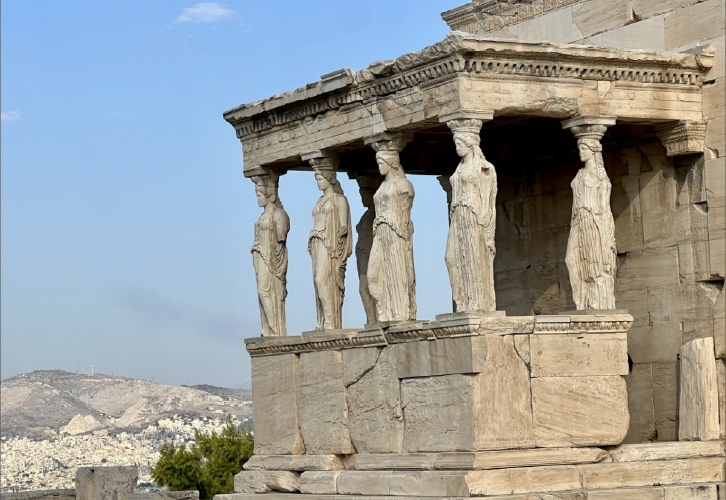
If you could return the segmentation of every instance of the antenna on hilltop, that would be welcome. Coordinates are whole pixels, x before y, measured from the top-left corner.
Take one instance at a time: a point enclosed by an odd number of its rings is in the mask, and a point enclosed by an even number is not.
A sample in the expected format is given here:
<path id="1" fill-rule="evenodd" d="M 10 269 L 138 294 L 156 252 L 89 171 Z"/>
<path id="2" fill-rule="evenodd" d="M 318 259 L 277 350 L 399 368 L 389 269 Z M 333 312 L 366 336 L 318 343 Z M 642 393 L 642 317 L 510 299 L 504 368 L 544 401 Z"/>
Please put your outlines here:
<path id="1" fill-rule="evenodd" d="M 94 367 L 92 363 L 91 368 L 90 374 L 93 375 L 94 369 Z"/>

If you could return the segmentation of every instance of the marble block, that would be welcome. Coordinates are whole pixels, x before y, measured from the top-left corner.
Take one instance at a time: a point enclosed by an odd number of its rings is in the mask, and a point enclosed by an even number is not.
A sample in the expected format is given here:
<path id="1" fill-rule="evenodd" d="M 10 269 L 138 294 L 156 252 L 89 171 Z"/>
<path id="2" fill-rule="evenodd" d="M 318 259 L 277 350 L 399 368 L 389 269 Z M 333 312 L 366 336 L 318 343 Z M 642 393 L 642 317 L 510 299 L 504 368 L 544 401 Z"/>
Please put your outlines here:
<path id="1" fill-rule="evenodd" d="M 399 346 L 389 346 L 382 349 L 373 348 L 376 352 L 375 357 L 371 357 L 367 349 L 360 349 L 343 351 L 344 370 L 347 388 L 348 422 L 350 438 L 358 453 L 399 453 L 402 449 L 404 429 L 404 423 L 399 382 L 396 372 L 397 355 L 395 350 Z M 351 369 L 347 368 L 348 362 L 352 365 Z"/>
<path id="2" fill-rule="evenodd" d="M 533 335 L 530 342 L 532 377 L 566 377 L 601 375 L 628 375 L 627 338 L 627 333 L 616 333 L 614 334 L 595 334 Z"/>
<path id="3" fill-rule="evenodd" d="M 619 376 L 591 376 L 587 377 L 549 377 L 532 379 L 532 399 L 535 442 L 537 447 L 592 446 L 615 445 L 621 443 L 627 433 L 629 421 L 627 393 L 625 380 Z"/>
<path id="4" fill-rule="evenodd" d="M 712 336 L 694 340 L 683 345 L 681 349 L 680 378 L 680 386 L 679 441 L 705 441 L 719 439 L 719 421 L 717 375 Z"/>
<path id="5" fill-rule="evenodd" d="M 530 379 L 528 367 L 515 348 L 513 336 L 486 335 L 476 341 L 484 345 L 485 360 L 481 365 L 479 375 L 459 374 L 402 379 L 401 384 L 401 396 L 405 425 L 403 450 L 407 452 L 431 452 L 489 450 L 534 447 L 534 439 L 531 408 Z"/>
<path id="6" fill-rule="evenodd" d="M 284 354 L 274 356 L 252 357 L 252 396 L 254 412 L 254 433 L 255 437 L 254 450 L 255 455 L 289 455 L 306 453 L 299 427 L 296 398 L 296 377 L 298 365 L 298 356 L 294 354 Z"/>
<path id="7" fill-rule="evenodd" d="M 341 352 L 329 350 L 301 354 L 297 374 L 296 394 L 300 428 L 307 454 L 348 454 L 354 452 L 348 429 L 348 411 L 343 380 L 343 364 Z"/>

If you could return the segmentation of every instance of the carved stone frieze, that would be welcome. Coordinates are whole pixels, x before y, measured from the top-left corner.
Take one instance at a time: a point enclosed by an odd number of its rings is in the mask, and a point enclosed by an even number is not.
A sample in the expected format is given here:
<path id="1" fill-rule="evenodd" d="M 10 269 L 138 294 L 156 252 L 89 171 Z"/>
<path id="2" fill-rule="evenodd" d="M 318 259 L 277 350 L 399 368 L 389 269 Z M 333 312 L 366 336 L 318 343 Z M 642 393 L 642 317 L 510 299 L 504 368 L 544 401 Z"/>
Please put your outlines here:
<path id="1" fill-rule="evenodd" d="M 464 319 L 445 323 L 424 321 L 391 326 L 384 328 L 354 332 L 327 334 L 315 337 L 289 337 L 279 338 L 259 337 L 245 340 L 247 350 L 251 357 L 291 353 L 299 353 L 326 350 L 338 350 L 362 347 L 380 347 L 396 343 L 427 341 L 438 339 L 486 335 L 513 335 L 525 333 L 544 334 L 576 334 L 580 333 L 597 334 L 625 333 L 632 327 L 633 317 L 628 314 L 612 314 L 610 315 L 572 315 L 513 317 L 500 316 L 486 318 L 488 327 L 482 330 L 481 323 Z M 525 322 L 530 328 L 522 328 Z"/>
<path id="2" fill-rule="evenodd" d="M 658 126 L 655 130 L 657 135 L 666 149 L 667 156 L 676 156 L 680 155 L 702 153 L 704 149 L 707 124 L 707 121 L 679 121 Z"/>

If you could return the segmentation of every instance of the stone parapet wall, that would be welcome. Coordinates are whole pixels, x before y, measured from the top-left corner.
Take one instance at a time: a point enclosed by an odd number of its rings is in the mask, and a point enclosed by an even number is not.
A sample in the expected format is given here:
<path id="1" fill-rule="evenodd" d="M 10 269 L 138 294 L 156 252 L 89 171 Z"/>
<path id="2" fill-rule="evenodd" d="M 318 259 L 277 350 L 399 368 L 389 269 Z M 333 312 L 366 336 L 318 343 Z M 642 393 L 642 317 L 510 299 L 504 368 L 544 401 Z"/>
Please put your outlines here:
<path id="1" fill-rule="evenodd" d="M 376 453 L 430 453 L 524 448 L 614 445 L 620 443 L 628 430 L 627 392 L 624 377 L 628 372 L 626 333 L 634 318 L 627 314 L 604 315 L 567 315 L 528 317 L 491 316 L 416 323 L 348 333 L 318 336 L 247 339 L 247 348 L 252 357 L 252 388 L 255 411 L 255 454 L 260 455 L 341 455 Z"/>

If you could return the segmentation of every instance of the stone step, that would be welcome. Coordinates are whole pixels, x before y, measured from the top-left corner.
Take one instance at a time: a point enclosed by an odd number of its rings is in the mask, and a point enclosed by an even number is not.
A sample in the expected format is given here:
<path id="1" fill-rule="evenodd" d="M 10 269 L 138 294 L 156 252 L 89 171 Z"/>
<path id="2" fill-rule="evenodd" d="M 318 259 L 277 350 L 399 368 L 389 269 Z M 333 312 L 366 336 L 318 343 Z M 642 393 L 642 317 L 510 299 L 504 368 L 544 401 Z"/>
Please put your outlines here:
<path id="1" fill-rule="evenodd" d="M 722 498 L 726 485 L 722 483 L 703 483 L 695 485 L 641 487 L 586 491 L 582 490 L 550 493 L 544 495 L 534 494 L 511 494 L 490 496 L 484 497 L 491 500 L 631 500 L 716 500 Z M 423 496 L 391 496 L 311 494 L 265 493 L 263 498 L 257 494 L 236 493 L 216 495 L 213 500 L 408 500 L 421 499 Z M 426 500 L 456 500 L 461 497 L 442 496 L 426 496 Z"/>
<path id="2" fill-rule="evenodd" d="M 328 495 L 355 495 L 412 497 L 459 497 L 554 493 L 584 490 L 603 490 L 634 487 L 690 485 L 724 481 L 724 457 L 701 458 L 630 462 L 606 462 L 576 465 L 560 465 L 481 470 L 367 471 L 354 470 L 334 471 L 308 471 L 303 473 L 274 471 L 243 471 L 235 476 L 235 491 L 249 493 L 281 491 Z"/>
<path id="3" fill-rule="evenodd" d="M 345 462 L 346 469 L 358 470 L 476 470 L 534 466 L 578 464 L 599 462 L 607 456 L 607 452 L 599 448 L 556 448 L 544 449 L 511 450 L 478 452 L 416 453 L 408 454 L 358 454 L 347 458 Z"/>

